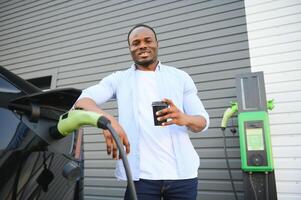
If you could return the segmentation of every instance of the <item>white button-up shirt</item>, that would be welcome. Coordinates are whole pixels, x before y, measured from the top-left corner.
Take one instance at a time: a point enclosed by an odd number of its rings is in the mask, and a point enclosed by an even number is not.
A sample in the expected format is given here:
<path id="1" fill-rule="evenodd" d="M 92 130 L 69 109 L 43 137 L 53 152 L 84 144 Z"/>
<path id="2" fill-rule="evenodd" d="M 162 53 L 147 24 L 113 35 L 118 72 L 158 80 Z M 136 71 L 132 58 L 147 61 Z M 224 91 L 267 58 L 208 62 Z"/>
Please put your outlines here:
<path id="1" fill-rule="evenodd" d="M 80 99 L 85 97 L 93 99 L 98 106 L 112 98 L 117 98 L 118 108 L 118 116 L 119 122 L 124 129 L 131 145 L 131 151 L 128 158 L 134 181 L 135 180 L 139 180 L 140 170 L 139 137 L 139 125 L 137 103 L 136 72 L 135 65 L 133 65 L 128 70 L 116 72 L 102 79 L 99 83 L 84 90 L 79 98 Z M 202 116 L 206 119 L 207 123 L 206 127 L 203 131 L 207 129 L 209 125 L 209 116 L 197 94 L 197 89 L 191 77 L 184 71 L 158 63 L 155 73 L 159 89 L 159 95 L 161 99 L 166 98 L 171 99 L 179 110 L 189 115 L 197 115 Z M 197 172 L 199 165 L 199 158 L 191 142 L 188 133 L 186 126 L 170 125 L 168 128 L 170 132 L 176 160 L 176 168 L 180 179 L 192 178 L 197 177 Z M 115 174 L 118 179 L 122 180 L 126 180 L 126 175 L 121 159 L 117 163 Z"/>

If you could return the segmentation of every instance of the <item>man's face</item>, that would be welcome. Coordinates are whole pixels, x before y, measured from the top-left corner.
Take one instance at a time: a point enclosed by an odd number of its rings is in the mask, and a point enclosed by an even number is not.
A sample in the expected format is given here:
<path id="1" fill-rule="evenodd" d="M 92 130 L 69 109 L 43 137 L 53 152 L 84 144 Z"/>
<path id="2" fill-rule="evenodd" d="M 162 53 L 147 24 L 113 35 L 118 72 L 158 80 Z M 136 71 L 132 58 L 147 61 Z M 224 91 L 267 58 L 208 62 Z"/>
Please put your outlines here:
<path id="1" fill-rule="evenodd" d="M 129 38 L 129 48 L 133 59 L 136 64 L 143 67 L 147 67 L 152 64 L 156 62 L 157 62 L 158 47 L 158 43 L 155 37 L 155 34 L 149 29 L 145 27 L 139 27 L 135 29 L 134 29 L 130 35 Z"/>

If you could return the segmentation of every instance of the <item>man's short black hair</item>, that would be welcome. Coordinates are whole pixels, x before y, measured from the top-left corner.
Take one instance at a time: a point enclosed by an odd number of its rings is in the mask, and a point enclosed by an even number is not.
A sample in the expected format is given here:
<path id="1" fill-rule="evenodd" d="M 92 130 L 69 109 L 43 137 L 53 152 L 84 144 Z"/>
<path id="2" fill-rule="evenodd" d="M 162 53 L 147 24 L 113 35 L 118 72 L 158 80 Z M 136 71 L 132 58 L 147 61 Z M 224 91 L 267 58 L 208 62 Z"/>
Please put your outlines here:
<path id="1" fill-rule="evenodd" d="M 142 27 L 148 28 L 150 30 L 154 33 L 156 41 L 157 41 L 157 36 L 155 30 L 151 27 L 145 24 L 139 24 L 135 26 L 128 32 L 128 38 L 127 36 L 128 44 L 130 44 L 129 39 L 130 34 L 137 28 Z"/>

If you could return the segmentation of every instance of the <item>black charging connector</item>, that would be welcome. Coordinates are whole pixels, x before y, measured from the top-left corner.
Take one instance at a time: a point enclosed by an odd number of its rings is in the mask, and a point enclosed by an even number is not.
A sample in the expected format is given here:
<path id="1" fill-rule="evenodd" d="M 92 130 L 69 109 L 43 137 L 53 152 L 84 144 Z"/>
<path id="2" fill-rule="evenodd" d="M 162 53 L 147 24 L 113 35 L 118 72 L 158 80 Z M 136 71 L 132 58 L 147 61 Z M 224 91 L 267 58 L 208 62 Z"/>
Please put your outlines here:
<path id="1" fill-rule="evenodd" d="M 128 164 L 127 156 L 125 152 L 122 144 L 117 133 L 113 127 L 112 126 L 110 120 L 103 116 L 101 116 L 98 121 L 97 123 L 98 127 L 104 129 L 108 129 L 112 135 L 113 138 L 116 143 L 120 153 L 121 157 L 125 170 L 127 178 L 127 181 L 132 200 L 137 200 L 136 192 L 131 172 L 129 162 Z"/>
<path id="2" fill-rule="evenodd" d="M 234 182 L 232 175 L 232 173 L 230 167 L 228 155 L 226 147 L 226 140 L 225 129 L 226 129 L 225 127 L 221 127 L 222 132 L 223 134 L 224 148 L 224 152 L 226 160 L 226 163 L 230 179 L 232 187 L 235 197 L 236 200 L 238 200 L 237 192 L 235 187 Z"/>

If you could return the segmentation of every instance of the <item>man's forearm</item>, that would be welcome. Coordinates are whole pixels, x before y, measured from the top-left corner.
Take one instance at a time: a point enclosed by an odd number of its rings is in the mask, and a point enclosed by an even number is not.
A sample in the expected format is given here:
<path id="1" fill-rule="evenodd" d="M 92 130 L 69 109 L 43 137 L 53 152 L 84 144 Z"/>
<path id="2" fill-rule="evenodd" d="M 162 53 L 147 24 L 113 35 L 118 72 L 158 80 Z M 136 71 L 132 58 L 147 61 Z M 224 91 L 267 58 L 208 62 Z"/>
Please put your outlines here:
<path id="1" fill-rule="evenodd" d="M 203 130 L 206 126 L 207 123 L 205 118 L 201 116 L 196 116 L 186 115 L 186 119 L 187 123 L 186 122 L 186 127 L 193 132 L 199 132 Z"/>
<path id="2" fill-rule="evenodd" d="M 109 119 L 110 120 L 112 120 L 113 117 L 109 114 L 105 112 L 100 108 L 99 108 L 93 100 L 89 98 L 83 98 L 79 100 L 75 103 L 74 107 L 77 108 L 81 108 L 87 111 L 90 111 L 98 113 L 103 115 Z"/>

